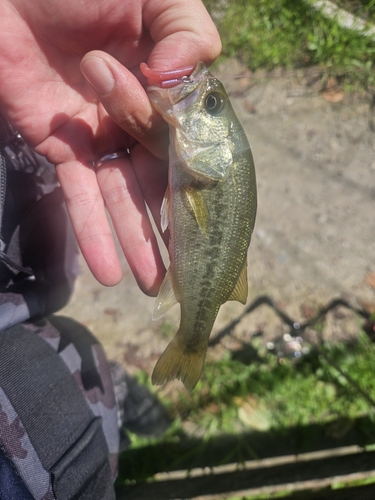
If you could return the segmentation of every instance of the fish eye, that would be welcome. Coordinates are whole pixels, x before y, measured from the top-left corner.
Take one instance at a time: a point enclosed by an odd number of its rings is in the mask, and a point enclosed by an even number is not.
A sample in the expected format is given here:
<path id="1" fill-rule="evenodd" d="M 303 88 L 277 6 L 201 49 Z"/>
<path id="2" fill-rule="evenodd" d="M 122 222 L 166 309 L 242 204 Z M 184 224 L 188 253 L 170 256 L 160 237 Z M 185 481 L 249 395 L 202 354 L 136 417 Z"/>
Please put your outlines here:
<path id="1" fill-rule="evenodd" d="M 217 92 L 211 92 L 206 96 L 204 105 L 206 110 L 209 114 L 213 116 L 217 116 L 223 108 L 224 104 L 224 100 L 222 95 Z"/>

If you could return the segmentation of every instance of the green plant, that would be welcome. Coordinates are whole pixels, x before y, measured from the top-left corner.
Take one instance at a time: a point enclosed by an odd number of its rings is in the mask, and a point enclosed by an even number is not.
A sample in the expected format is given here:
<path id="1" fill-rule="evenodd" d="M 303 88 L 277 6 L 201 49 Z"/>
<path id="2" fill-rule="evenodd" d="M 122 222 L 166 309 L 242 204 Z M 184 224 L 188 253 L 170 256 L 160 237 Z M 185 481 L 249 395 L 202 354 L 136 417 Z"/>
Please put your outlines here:
<path id="1" fill-rule="evenodd" d="M 232 57 L 237 56 L 253 70 L 260 68 L 272 69 L 277 66 L 296 67 L 304 67 L 308 65 L 322 65 L 328 74 L 345 77 L 348 81 L 356 81 L 364 85 L 373 84 L 375 41 L 358 33 L 341 27 L 336 21 L 325 18 L 320 12 L 315 10 L 304 0 L 251 0 L 228 0 L 221 8 L 212 0 L 206 0 L 206 4 L 216 20 L 223 42 L 223 55 Z M 374 1 L 359 2 L 363 11 L 375 17 Z"/>

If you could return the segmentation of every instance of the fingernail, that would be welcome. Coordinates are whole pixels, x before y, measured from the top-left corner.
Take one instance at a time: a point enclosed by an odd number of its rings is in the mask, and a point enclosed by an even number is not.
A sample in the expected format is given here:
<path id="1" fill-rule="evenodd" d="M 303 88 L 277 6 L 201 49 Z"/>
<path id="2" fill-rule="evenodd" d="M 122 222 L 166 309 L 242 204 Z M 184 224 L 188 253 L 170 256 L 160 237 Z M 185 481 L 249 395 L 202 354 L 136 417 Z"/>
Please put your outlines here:
<path id="1" fill-rule="evenodd" d="M 114 87 L 115 81 L 111 72 L 109 68 L 105 62 L 101 59 L 97 57 L 90 56 L 81 61 L 81 70 L 88 81 L 95 91 L 100 95 L 104 96 L 108 94 L 112 91 Z"/>

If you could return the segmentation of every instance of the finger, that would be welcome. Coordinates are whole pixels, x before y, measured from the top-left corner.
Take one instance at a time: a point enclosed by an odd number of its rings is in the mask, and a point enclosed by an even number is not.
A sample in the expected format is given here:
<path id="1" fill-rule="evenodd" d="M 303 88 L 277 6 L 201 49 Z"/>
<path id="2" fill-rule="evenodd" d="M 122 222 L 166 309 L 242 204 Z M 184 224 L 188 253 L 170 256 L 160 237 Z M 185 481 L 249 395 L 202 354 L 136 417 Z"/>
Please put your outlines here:
<path id="1" fill-rule="evenodd" d="M 101 166 L 97 173 L 98 182 L 108 210 L 112 219 L 114 227 L 125 256 L 141 290 L 148 295 L 156 295 L 165 273 L 165 269 L 147 211 L 143 196 L 131 163 L 129 159 L 119 158 Z"/>
<path id="2" fill-rule="evenodd" d="M 73 161 L 57 165 L 57 174 L 62 188 L 68 211 L 82 253 L 92 273 L 98 281 L 107 286 L 115 285 L 121 280 L 122 272 L 111 231 L 107 219 L 103 200 L 94 171 L 76 161 Z"/>
<path id="3" fill-rule="evenodd" d="M 98 96 L 106 110 L 113 120 L 122 128 L 159 158 L 167 158 L 168 126 L 152 106 L 143 87 L 135 76 L 110 55 L 100 51 L 92 51 L 84 56 L 81 62 L 81 70 Z"/>
<path id="4" fill-rule="evenodd" d="M 138 144 L 132 148 L 132 162 L 137 180 L 143 196 L 157 226 L 159 231 L 163 238 L 165 243 L 168 244 L 168 234 L 162 232 L 160 224 L 160 211 L 163 199 L 167 188 L 168 180 L 168 162 L 157 159 L 145 148 L 142 145 Z"/>
<path id="5" fill-rule="evenodd" d="M 143 19 L 144 24 L 149 30 L 152 38 L 156 44 L 148 59 L 149 67 L 160 71 L 165 70 L 172 70 L 190 65 L 195 66 L 200 60 L 209 65 L 217 58 L 221 51 L 221 43 L 219 35 L 213 22 L 203 4 L 200 0 L 166 0 L 162 2 L 146 2 L 144 6 Z"/>
<path id="6" fill-rule="evenodd" d="M 169 239 L 169 230 L 162 232 L 160 221 L 161 221 L 160 212 L 161 207 L 168 183 L 168 162 L 163 160 L 158 160 L 145 148 L 140 143 L 132 149 L 132 160 L 134 167 L 134 171 L 137 178 L 140 189 L 161 236 L 166 246 L 168 247 Z"/>

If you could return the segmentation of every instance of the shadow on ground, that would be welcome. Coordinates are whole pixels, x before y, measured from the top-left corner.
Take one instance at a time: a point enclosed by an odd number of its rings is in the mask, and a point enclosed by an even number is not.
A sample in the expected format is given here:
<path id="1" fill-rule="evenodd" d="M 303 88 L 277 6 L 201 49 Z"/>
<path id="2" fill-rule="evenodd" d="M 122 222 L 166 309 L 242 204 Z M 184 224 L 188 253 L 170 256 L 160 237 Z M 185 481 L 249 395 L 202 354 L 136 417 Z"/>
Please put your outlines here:
<path id="1" fill-rule="evenodd" d="M 348 422 L 338 421 L 323 425 L 317 424 L 295 427 L 285 430 L 247 433 L 239 435 L 225 435 L 205 441 L 204 439 L 191 439 L 182 440 L 178 443 L 167 443 L 128 451 L 121 455 L 119 484 L 125 480 L 139 482 L 135 485 L 117 486 L 118 498 L 126 497 L 130 499 L 145 498 L 152 493 L 152 499 L 193 498 L 203 495 L 217 495 L 230 492 L 284 485 L 284 490 L 292 483 L 301 483 L 310 481 L 327 480 L 357 473 L 368 473 L 374 470 L 375 451 L 361 452 L 353 447 L 365 448 L 375 442 L 375 430 L 373 420 L 368 417 L 361 417 L 352 422 L 352 426 L 345 436 L 339 439 L 331 436 L 332 428 L 345 426 Z M 183 470 L 215 468 L 224 464 L 234 464 L 233 469 L 216 473 L 207 473 L 197 477 L 176 478 L 165 478 L 153 483 L 141 484 L 145 479 L 159 473 Z M 297 455 L 320 451 L 325 450 L 322 456 L 299 457 Z M 278 457 L 278 462 L 272 463 L 271 457 Z M 268 463 L 262 463 L 261 459 L 268 459 Z M 241 468 L 245 461 L 247 467 Z M 253 461 L 252 467 L 248 461 Z"/>

